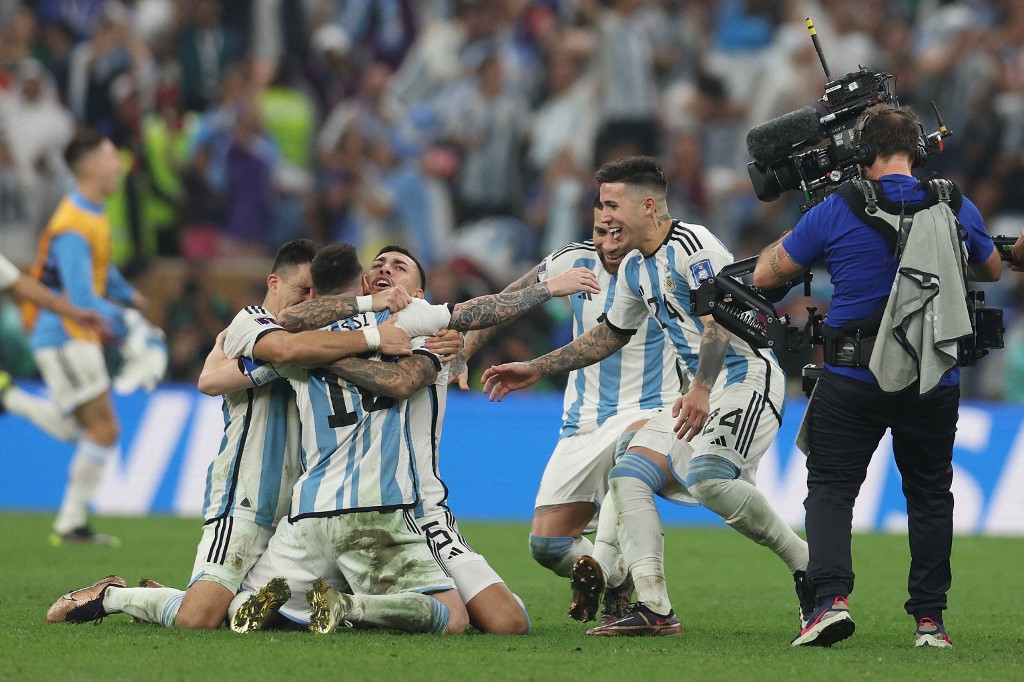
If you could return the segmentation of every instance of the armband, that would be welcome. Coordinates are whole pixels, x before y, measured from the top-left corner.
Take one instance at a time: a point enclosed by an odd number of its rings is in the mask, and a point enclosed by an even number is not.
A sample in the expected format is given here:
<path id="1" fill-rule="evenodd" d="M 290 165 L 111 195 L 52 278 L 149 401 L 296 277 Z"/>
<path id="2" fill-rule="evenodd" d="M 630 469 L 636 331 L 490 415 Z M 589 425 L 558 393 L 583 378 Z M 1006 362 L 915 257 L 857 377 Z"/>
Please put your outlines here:
<path id="1" fill-rule="evenodd" d="M 362 331 L 366 340 L 369 350 L 374 351 L 378 350 L 380 346 L 381 338 L 379 330 L 375 328 L 363 328 Z"/>
<path id="2" fill-rule="evenodd" d="M 373 295 L 362 295 L 355 298 L 356 302 L 357 312 L 362 313 L 373 312 Z"/>
<path id="3" fill-rule="evenodd" d="M 243 373 L 251 380 L 254 385 L 258 387 L 274 381 L 282 377 L 277 372 L 272 363 L 249 359 L 250 358 L 240 358 L 240 367 Z"/>

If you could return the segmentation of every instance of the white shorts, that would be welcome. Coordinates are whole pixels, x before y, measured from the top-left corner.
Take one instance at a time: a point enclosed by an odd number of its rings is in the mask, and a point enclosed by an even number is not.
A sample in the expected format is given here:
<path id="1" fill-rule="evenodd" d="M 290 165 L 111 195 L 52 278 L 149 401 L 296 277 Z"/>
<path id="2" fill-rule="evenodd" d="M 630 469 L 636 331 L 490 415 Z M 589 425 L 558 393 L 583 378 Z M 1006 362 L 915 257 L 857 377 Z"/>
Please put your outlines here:
<path id="1" fill-rule="evenodd" d="M 420 531 L 426 538 L 436 559 L 452 577 L 464 603 L 468 604 L 470 600 L 486 588 L 492 585 L 504 582 L 483 556 L 476 552 L 460 533 L 455 516 L 446 508 L 439 508 L 436 513 L 415 520 Z"/>
<path id="2" fill-rule="evenodd" d="M 71 340 L 63 345 L 43 348 L 34 351 L 34 358 L 41 375 L 48 387 L 50 396 L 62 413 L 69 414 L 85 403 L 107 392 L 110 386 L 110 380 L 102 348 L 95 343 L 79 340 Z"/>
<path id="3" fill-rule="evenodd" d="M 758 462 L 778 433 L 780 424 L 772 405 L 782 404 L 782 395 L 772 395 L 770 405 L 759 392 L 744 384 L 737 384 L 718 391 L 711 403 L 711 410 L 704 430 L 690 441 L 677 438 L 673 430 L 677 420 L 668 408 L 647 423 L 632 439 L 630 447 L 642 447 L 668 455 L 670 468 L 678 485 L 669 485 L 663 496 L 673 501 L 689 504 L 697 503 L 682 486 L 687 476 L 690 462 L 694 457 L 708 455 L 720 457 L 732 463 L 738 468 L 743 479 L 755 483 Z"/>
<path id="4" fill-rule="evenodd" d="M 542 477 L 535 502 L 535 507 L 582 502 L 587 502 L 599 505 L 607 492 L 607 476 L 614 463 L 613 458 L 618 440 L 629 425 L 636 421 L 653 418 L 660 410 L 652 409 L 621 414 L 611 418 L 594 430 L 576 434 L 560 439 L 548 462 Z"/>
<path id="5" fill-rule="evenodd" d="M 281 614 L 298 623 L 308 624 L 311 613 L 305 594 L 314 581 L 321 577 L 339 591 L 355 594 L 391 594 L 410 591 L 428 593 L 454 589 L 454 581 L 436 561 L 424 536 L 415 531 L 405 511 L 356 512 L 327 517 L 305 518 L 292 522 L 287 519 L 281 521 L 265 552 L 242 582 L 243 589 L 255 591 L 277 576 L 285 578 L 291 590 L 292 597 L 281 609 Z"/>
<path id="6" fill-rule="evenodd" d="M 201 540 L 197 548 L 190 584 L 200 580 L 218 583 L 234 593 L 238 592 L 246 575 L 266 550 L 274 532 L 273 528 L 257 524 L 251 520 L 227 516 L 204 525 Z"/>

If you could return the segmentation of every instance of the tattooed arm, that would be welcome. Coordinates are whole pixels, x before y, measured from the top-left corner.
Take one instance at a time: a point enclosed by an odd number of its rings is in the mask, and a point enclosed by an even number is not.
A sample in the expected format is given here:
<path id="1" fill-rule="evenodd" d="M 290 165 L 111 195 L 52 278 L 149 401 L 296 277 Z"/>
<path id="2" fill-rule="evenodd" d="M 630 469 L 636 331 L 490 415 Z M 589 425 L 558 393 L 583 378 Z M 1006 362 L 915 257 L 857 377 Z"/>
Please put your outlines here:
<path id="1" fill-rule="evenodd" d="M 437 378 L 438 366 L 434 358 L 422 353 L 416 353 L 411 356 L 402 358 L 395 362 L 384 362 L 352 357 L 338 361 L 328 368 L 331 372 L 374 394 L 400 399 L 408 398 L 421 389 L 433 383 Z"/>
<path id="2" fill-rule="evenodd" d="M 363 297 L 340 295 L 325 295 L 293 306 L 281 312 L 277 318 L 279 324 L 290 332 L 321 329 L 336 321 L 348 318 L 360 312 L 368 312 L 359 308 L 358 299 Z M 371 296 L 371 311 L 380 311 L 388 309 L 395 313 L 410 304 L 411 298 L 404 288 L 396 286 L 376 293 Z"/>
<path id="3" fill-rule="evenodd" d="M 698 357 L 698 364 L 693 381 L 685 394 L 677 399 L 673 408 L 673 416 L 678 418 L 674 429 L 678 438 L 685 438 L 689 441 L 703 429 L 710 412 L 710 392 L 723 366 L 732 334 L 723 328 L 710 315 L 700 318 L 704 326 Z"/>
<path id="4" fill-rule="evenodd" d="M 753 285 L 763 289 L 771 289 L 783 285 L 804 272 L 806 268 L 795 262 L 789 255 L 782 243 L 783 239 L 787 236 L 788 232 L 760 252 L 753 275 Z"/>
<path id="5" fill-rule="evenodd" d="M 464 348 L 455 362 L 461 361 L 462 365 L 471 357 L 496 334 L 501 325 L 473 330 L 465 334 L 464 341 Z M 538 273 L 539 265 L 535 267 L 518 279 L 507 286 L 501 293 L 505 294 L 523 291 L 529 287 L 538 283 Z M 451 374 L 456 374 L 453 367 Z"/>
<path id="6" fill-rule="evenodd" d="M 630 336 L 615 331 L 606 323 L 601 323 L 565 346 L 529 362 L 509 363 L 488 368 L 483 375 L 485 392 L 490 393 L 490 399 L 501 401 L 509 392 L 530 386 L 542 377 L 581 368 L 598 362 L 609 356 L 626 345 Z"/>
<path id="7" fill-rule="evenodd" d="M 531 309 L 553 297 L 564 296 L 579 292 L 599 293 L 600 289 L 596 276 L 591 270 L 584 268 L 574 268 L 543 283 L 534 284 L 517 291 L 481 296 L 454 306 L 449 327 L 461 331 L 495 326 L 516 319 Z"/>

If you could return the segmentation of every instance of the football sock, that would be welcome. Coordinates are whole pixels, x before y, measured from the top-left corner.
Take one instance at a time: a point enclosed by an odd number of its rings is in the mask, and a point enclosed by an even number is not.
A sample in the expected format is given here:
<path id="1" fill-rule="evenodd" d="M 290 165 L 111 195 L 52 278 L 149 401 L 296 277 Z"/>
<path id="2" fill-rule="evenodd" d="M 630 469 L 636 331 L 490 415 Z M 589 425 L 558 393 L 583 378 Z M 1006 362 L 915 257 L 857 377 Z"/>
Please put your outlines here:
<path id="1" fill-rule="evenodd" d="M 175 618 L 184 598 L 184 591 L 172 588 L 128 588 L 108 587 L 104 595 L 103 606 L 107 613 L 124 613 L 145 622 L 161 624 L 167 627 L 173 627 Z"/>
<path id="2" fill-rule="evenodd" d="M 595 538 L 593 559 L 600 565 L 605 579 L 605 587 L 618 587 L 625 579 L 627 574 L 624 560 L 618 546 L 617 533 L 617 509 L 612 495 L 608 493 L 602 502 L 597 531 Z"/>
<path id="3" fill-rule="evenodd" d="M 356 624 L 368 625 L 410 632 L 423 632 L 437 634 L 444 634 L 450 615 L 447 605 L 427 595 L 413 592 L 405 592 L 389 595 L 347 595 L 350 607 L 344 619 Z"/>
<path id="4" fill-rule="evenodd" d="M 661 520 L 655 505 L 654 492 L 666 486 L 666 476 L 655 463 L 639 454 L 626 453 L 609 473 L 609 488 L 616 510 L 616 529 L 619 548 L 634 582 L 638 600 L 656 613 L 666 615 L 672 611 L 664 573 L 664 539 Z"/>
<path id="5" fill-rule="evenodd" d="M 562 577 L 569 577 L 572 566 L 579 557 L 586 555 L 592 555 L 594 551 L 594 544 L 585 537 L 574 538 L 570 537 L 548 537 L 538 536 L 531 533 L 529 542 L 531 555 L 540 564 Z"/>
<path id="6" fill-rule="evenodd" d="M 93 496 L 101 481 L 105 463 L 109 457 L 117 457 L 118 446 L 103 446 L 82 438 L 75 452 L 69 470 L 69 479 L 62 503 L 54 527 L 57 534 L 64 534 L 86 525 L 87 513 L 87 505 Z"/>
<path id="7" fill-rule="evenodd" d="M 52 401 L 25 391 L 16 386 L 12 386 L 0 395 L 4 408 L 12 414 L 20 416 L 29 420 L 39 428 L 57 440 L 72 442 L 78 438 L 81 432 L 74 419 L 70 416 L 63 414 Z"/>
<path id="8" fill-rule="evenodd" d="M 711 479 L 700 480 L 688 486 L 690 493 L 704 506 L 718 514 L 732 527 L 745 536 L 770 549 L 780 557 L 791 571 L 806 570 L 808 559 L 807 544 L 779 516 L 762 493 L 755 487 L 743 479 Z"/>

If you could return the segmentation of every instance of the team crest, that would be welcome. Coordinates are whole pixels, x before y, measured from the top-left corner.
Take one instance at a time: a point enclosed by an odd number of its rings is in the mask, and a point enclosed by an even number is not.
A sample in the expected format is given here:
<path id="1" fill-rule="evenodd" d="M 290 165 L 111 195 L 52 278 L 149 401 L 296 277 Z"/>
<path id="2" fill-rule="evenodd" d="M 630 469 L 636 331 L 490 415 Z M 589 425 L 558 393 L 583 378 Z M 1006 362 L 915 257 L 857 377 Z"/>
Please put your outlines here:
<path id="1" fill-rule="evenodd" d="M 705 259 L 690 265 L 691 273 L 693 277 L 694 284 L 698 285 L 702 282 L 713 277 L 714 273 L 712 266 L 709 260 Z"/>
<path id="2" fill-rule="evenodd" d="M 665 290 L 670 293 L 674 293 L 676 289 L 676 284 L 674 279 L 671 274 L 667 274 L 665 281 Z"/>

